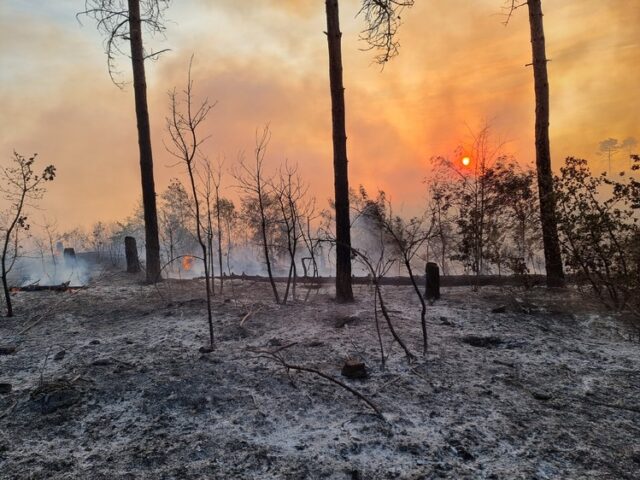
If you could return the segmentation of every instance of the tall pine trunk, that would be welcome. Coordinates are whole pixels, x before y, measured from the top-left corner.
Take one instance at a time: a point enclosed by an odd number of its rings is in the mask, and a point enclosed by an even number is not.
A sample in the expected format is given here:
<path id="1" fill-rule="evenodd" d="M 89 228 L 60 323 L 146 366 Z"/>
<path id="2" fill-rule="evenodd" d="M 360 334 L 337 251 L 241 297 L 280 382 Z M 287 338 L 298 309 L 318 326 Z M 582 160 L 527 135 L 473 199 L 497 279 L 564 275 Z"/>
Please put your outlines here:
<path id="1" fill-rule="evenodd" d="M 532 63 L 534 75 L 536 106 L 535 136 L 537 176 L 540 201 L 540 209 L 547 280 L 547 286 L 552 287 L 562 286 L 564 282 L 564 277 L 555 210 L 555 199 L 551 161 L 549 133 L 549 88 L 541 0 L 528 0 L 529 17 L 533 58 Z"/>
<path id="2" fill-rule="evenodd" d="M 153 172 L 153 163 L 146 89 L 146 83 L 139 0 L 128 0 L 131 54 L 134 85 L 135 103 L 138 134 L 145 228 L 146 270 L 146 278 L 149 283 L 154 283 L 160 280 L 161 269 L 160 264 L 160 251 L 155 190 Z"/>
<path id="3" fill-rule="evenodd" d="M 353 296 L 351 278 L 351 250 L 349 198 L 347 146 L 345 111 L 345 98 L 344 93 L 341 42 L 342 35 L 340 29 L 338 0 L 326 0 L 327 32 L 329 56 L 329 65 L 332 112 L 334 163 L 334 175 L 336 222 L 336 299 L 340 302 L 346 302 L 353 301 Z"/>

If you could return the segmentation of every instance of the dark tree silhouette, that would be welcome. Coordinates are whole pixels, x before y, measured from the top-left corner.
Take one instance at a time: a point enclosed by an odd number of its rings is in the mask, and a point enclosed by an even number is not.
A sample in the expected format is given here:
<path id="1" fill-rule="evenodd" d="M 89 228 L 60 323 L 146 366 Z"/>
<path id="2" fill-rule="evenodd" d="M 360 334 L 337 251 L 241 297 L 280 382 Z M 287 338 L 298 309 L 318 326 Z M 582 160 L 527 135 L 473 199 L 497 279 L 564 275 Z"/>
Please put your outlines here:
<path id="1" fill-rule="evenodd" d="M 343 77 L 342 50 L 338 0 L 326 0 L 327 33 L 329 57 L 330 89 L 331 93 L 334 163 L 334 178 L 336 221 L 336 299 L 340 302 L 348 302 L 354 300 L 351 281 L 351 248 L 349 206 L 349 194 L 345 99 Z M 366 26 L 362 33 L 362 37 L 368 44 L 371 49 L 378 49 L 382 51 L 375 60 L 382 65 L 398 53 L 399 44 L 395 38 L 400 22 L 400 13 L 404 8 L 413 6 L 414 0 L 363 0 L 359 14 L 365 16 Z"/>
<path id="2" fill-rule="evenodd" d="M 326 0 L 327 34 L 328 41 L 330 85 L 332 109 L 334 182 L 335 194 L 336 226 L 336 299 L 340 302 L 348 302 L 353 301 L 353 295 L 351 279 L 351 243 L 350 232 L 348 166 L 346 126 L 341 42 L 342 34 L 340 29 L 338 0 Z"/>
<path id="3" fill-rule="evenodd" d="M 146 268 L 147 282 L 154 283 L 160 279 L 161 270 L 160 261 L 160 251 L 152 152 L 149 117 L 146 88 L 146 78 L 144 62 L 147 58 L 154 58 L 162 52 L 145 52 L 142 36 L 143 25 L 152 33 L 162 33 L 166 29 L 162 23 L 163 12 L 167 7 L 170 0 L 86 0 L 84 11 L 78 15 L 88 15 L 96 20 L 98 29 L 106 35 L 105 47 L 108 60 L 109 74 L 116 85 L 123 86 L 115 78 L 116 71 L 115 61 L 118 54 L 130 56 L 132 66 L 138 136 L 145 228 Z M 126 53 L 123 44 L 130 45 L 130 54 Z"/>
<path id="4" fill-rule="evenodd" d="M 528 5 L 532 50 L 532 64 L 534 75 L 534 84 L 536 104 L 535 137 L 537 176 L 545 262 L 547 277 L 547 286 L 552 287 L 562 286 L 564 282 L 563 266 L 557 225 L 555 197 L 552 172 L 549 133 L 549 87 L 543 17 L 541 0 L 529 0 L 518 5 L 515 0 L 511 0 L 507 15 L 506 24 L 515 10 L 524 4 Z"/>

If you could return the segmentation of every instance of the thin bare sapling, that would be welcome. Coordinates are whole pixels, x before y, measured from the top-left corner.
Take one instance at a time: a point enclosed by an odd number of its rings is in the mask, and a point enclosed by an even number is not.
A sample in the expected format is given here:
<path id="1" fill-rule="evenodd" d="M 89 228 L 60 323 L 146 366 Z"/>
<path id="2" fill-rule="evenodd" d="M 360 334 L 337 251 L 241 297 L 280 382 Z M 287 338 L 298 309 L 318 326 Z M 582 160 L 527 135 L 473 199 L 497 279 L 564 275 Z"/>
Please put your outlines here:
<path id="1" fill-rule="evenodd" d="M 279 169 L 277 181 L 272 181 L 272 187 L 281 215 L 281 228 L 285 244 L 285 248 L 289 257 L 290 264 L 288 272 L 287 281 L 282 303 L 286 304 L 290 289 L 294 300 L 296 296 L 297 276 L 296 258 L 299 245 L 303 237 L 303 229 L 301 218 L 303 203 L 308 191 L 308 185 L 304 184 L 297 172 L 297 166 L 286 164 Z"/>
<path id="2" fill-rule="evenodd" d="M 379 226 L 385 237 L 383 241 L 390 244 L 395 256 L 399 259 L 409 276 L 414 291 L 421 305 L 421 324 L 423 339 L 423 355 L 427 355 L 428 341 L 426 322 L 426 315 L 427 305 L 418 285 L 412 264 L 418 254 L 432 236 L 433 224 L 425 215 L 404 220 L 401 216 L 394 214 L 391 202 L 381 190 L 376 201 L 378 207 L 377 214 L 371 221 L 379 222 Z"/>
<path id="3" fill-rule="evenodd" d="M 170 105 L 170 116 L 166 118 L 166 127 L 172 144 L 166 146 L 168 152 L 180 161 L 186 167 L 194 203 L 196 226 L 196 235 L 201 248 L 205 274 L 205 282 L 209 331 L 210 349 L 214 348 L 214 338 L 212 314 L 212 305 L 208 257 L 208 249 L 205 228 L 202 221 L 201 201 L 200 194 L 196 185 L 197 171 L 197 161 L 201 154 L 200 146 L 206 141 L 208 137 L 200 138 L 200 127 L 214 106 L 206 99 L 197 106 L 194 102 L 193 81 L 191 76 L 193 56 L 189 63 L 187 84 L 184 90 L 179 94 L 175 88 L 169 93 Z"/>
<path id="4" fill-rule="evenodd" d="M 271 131 L 267 125 L 261 133 L 256 133 L 256 145 L 254 151 L 254 163 L 248 164 L 244 158 L 240 158 L 239 164 L 233 175 L 237 182 L 237 188 L 245 194 L 244 203 L 256 205 L 257 209 L 260 240 L 262 247 L 268 276 L 276 304 L 281 304 L 281 299 L 273 275 L 271 254 L 270 253 L 271 244 L 269 240 L 270 232 L 276 220 L 268 212 L 270 205 L 273 201 L 273 196 L 269 189 L 270 179 L 265 177 L 264 164 L 267 148 L 271 138 Z"/>
<path id="5" fill-rule="evenodd" d="M 384 194 L 376 199 L 370 199 L 364 188 L 360 187 L 359 196 L 353 195 L 351 204 L 354 211 L 352 228 L 360 233 L 355 236 L 358 240 L 358 248 L 352 247 L 354 257 L 368 270 L 374 290 L 374 311 L 379 340 L 380 336 L 377 320 L 377 304 L 393 337 L 401 347 L 410 363 L 416 356 L 411 352 L 395 329 L 384 299 L 381 286 L 381 281 L 391 268 L 400 258 L 399 253 L 395 245 L 389 241 L 389 235 L 384 226 L 383 217 L 385 213 Z M 380 340 L 381 353 L 382 351 L 382 344 Z"/>

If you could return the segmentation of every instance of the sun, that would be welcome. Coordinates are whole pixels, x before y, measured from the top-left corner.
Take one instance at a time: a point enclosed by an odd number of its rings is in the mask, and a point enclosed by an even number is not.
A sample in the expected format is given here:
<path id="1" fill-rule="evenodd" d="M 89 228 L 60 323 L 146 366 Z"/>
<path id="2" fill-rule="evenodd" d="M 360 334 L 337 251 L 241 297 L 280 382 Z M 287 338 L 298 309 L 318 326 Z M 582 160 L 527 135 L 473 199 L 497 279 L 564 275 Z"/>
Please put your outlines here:
<path id="1" fill-rule="evenodd" d="M 470 157 L 466 156 L 463 158 L 462 159 L 462 163 L 465 167 L 470 165 L 471 161 Z"/>

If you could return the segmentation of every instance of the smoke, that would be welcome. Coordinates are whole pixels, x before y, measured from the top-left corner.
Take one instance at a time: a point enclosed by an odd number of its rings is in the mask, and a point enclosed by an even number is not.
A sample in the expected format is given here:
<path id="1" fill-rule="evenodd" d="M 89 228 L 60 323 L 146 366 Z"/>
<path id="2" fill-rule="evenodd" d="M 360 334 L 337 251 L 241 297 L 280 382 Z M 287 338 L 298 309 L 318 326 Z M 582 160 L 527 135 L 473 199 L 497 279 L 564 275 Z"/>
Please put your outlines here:
<path id="1" fill-rule="evenodd" d="M 71 286 L 82 286 L 87 284 L 90 278 L 91 266 L 85 259 L 78 257 L 74 259 L 65 259 L 57 255 L 57 258 L 46 258 L 24 257 L 18 258 L 9 276 L 10 284 L 13 286 L 23 287 L 31 285 L 49 286 L 67 283 Z"/>

